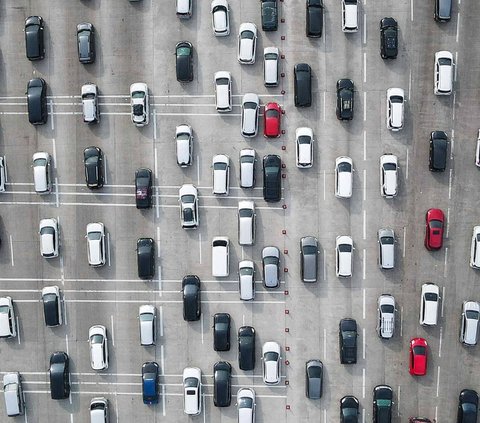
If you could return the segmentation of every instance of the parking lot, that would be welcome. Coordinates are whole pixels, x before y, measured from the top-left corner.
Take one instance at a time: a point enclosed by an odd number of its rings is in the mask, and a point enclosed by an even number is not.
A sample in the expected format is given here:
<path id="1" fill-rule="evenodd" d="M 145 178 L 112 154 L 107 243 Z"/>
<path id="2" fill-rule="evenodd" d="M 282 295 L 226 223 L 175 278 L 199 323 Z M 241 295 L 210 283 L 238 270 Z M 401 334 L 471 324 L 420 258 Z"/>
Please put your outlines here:
<path id="1" fill-rule="evenodd" d="M 257 395 L 256 422 L 338 422 L 339 399 L 354 394 L 360 401 L 362 422 L 372 420 L 372 388 L 381 383 L 394 388 L 394 423 L 406 422 L 410 416 L 424 416 L 441 423 L 454 421 L 459 393 L 464 387 L 479 390 L 479 348 L 466 348 L 458 341 L 462 301 L 478 300 L 479 273 L 468 266 L 472 228 L 479 223 L 474 155 L 478 129 L 480 56 L 472 53 L 480 48 L 479 3 L 454 1 L 452 21 L 440 25 L 433 20 L 433 2 L 362 2 L 359 32 L 351 34 L 341 32 L 341 2 L 325 1 L 324 35 L 318 39 L 305 38 L 305 1 L 287 0 L 279 2 L 281 22 L 277 32 L 261 32 L 259 3 L 254 0 L 230 0 L 231 35 L 216 39 L 211 30 L 210 1 L 194 1 L 193 18 L 185 21 L 176 18 L 173 0 L 144 0 L 134 4 L 126 0 L 86 0 L 62 2 L 22 1 L 0 3 L 0 155 L 6 156 L 7 188 L 0 198 L 0 295 L 13 297 L 20 336 L 0 342 L 1 372 L 19 371 L 23 377 L 26 405 L 26 423 L 87 422 L 90 398 L 103 395 L 110 400 L 112 422 L 186 422 L 192 418 L 183 414 L 182 370 L 189 365 L 202 368 L 203 410 L 193 421 L 235 422 L 237 407 L 214 408 L 212 370 L 215 361 L 227 360 L 233 365 L 232 395 L 241 387 L 253 387 Z M 259 94 L 262 105 L 275 100 L 283 107 L 282 128 L 286 133 L 274 141 L 262 137 L 263 123 L 256 138 L 248 139 L 240 135 L 241 98 L 246 91 Z M 51 401 L 48 373 L 49 357 L 53 351 L 65 351 L 71 356 L 71 400 Z M 29 78 L 42 76 L 48 84 L 49 123 L 35 127 L 28 123 L 25 90 Z M 262 195 L 261 157 L 277 153 L 285 164 L 282 202 L 266 204 Z M 433 94 L 433 58 L 437 50 L 451 50 L 456 60 L 454 94 L 446 98 Z M 45 21 L 46 58 L 38 63 L 25 59 L 23 21 L 30 15 L 42 15 Z M 89 363 L 88 328 L 96 323 L 108 327 L 110 362 L 107 372 L 93 372 Z M 299 239 L 309 234 L 318 237 L 320 247 L 318 283 L 305 285 L 300 278 Z M 381 293 L 394 294 L 398 307 L 396 332 L 393 340 L 383 341 L 375 334 L 377 299 Z M 194 232 L 181 229 L 179 215 L 178 188 L 188 182 L 199 189 L 200 225 Z M 359 326 L 358 364 L 339 364 L 338 323 L 344 317 L 355 317 Z M 255 246 L 242 248 L 237 241 L 237 206 L 240 199 L 254 199 L 258 215 Z M 199 322 L 183 321 L 181 281 L 186 274 L 198 274 L 202 288 L 202 316 Z M 84 147 L 96 145 L 105 152 L 105 187 L 94 192 L 86 188 L 82 155 Z M 85 234 L 89 222 L 104 222 L 107 234 L 107 264 L 101 268 L 88 267 Z M 419 326 L 420 289 L 424 282 L 435 282 L 441 289 L 441 315 L 437 327 Z M 151 123 L 142 129 L 134 126 L 130 119 L 129 84 L 140 81 L 149 84 Z M 33 189 L 32 154 L 43 150 L 53 155 L 54 190 L 49 196 L 38 196 Z M 43 286 L 58 285 L 63 292 L 65 325 L 52 329 L 45 326 L 40 298 Z M 305 110 L 293 107 L 293 66 L 299 62 L 309 63 L 313 72 L 313 105 Z M 448 219 L 443 250 L 430 252 L 424 248 L 425 211 L 432 207 L 441 208 Z M 389 152 L 399 156 L 399 196 L 387 200 L 379 195 L 379 156 Z M 39 255 L 38 222 L 47 216 L 59 219 L 61 246 L 59 259 L 46 260 Z M 404 130 L 394 134 L 385 127 L 386 91 L 390 87 L 403 87 L 407 98 Z M 262 383 L 261 344 L 274 340 L 282 346 L 282 382 L 275 387 Z M 238 368 L 236 333 L 241 325 L 252 325 L 257 331 L 257 362 L 254 372 Z M 395 16 L 400 27 L 398 59 L 387 62 L 380 58 L 378 21 L 385 16 Z M 237 32 L 241 22 L 255 22 L 258 28 L 257 61 L 252 67 L 237 62 Z M 78 63 L 75 24 L 92 21 L 97 31 L 97 61 L 90 66 Z M 268 290 L 262 286 L 261 250 L 271 244 L 281 250 L 282 283 L 278 289 Z M 449 135 L 449 157 L 446 172 L 434 174 L 428 170 L 429 135 L 432 130 L 443 130 Z M 156 273 L 153 281 L 138 280 L 135 248 L 138 237 L 152 237 L 156 243 Z M 336 80 L 349 77 L 355 84 L 355 116 L 352 122 L 340 122 L 335 117 Z M 311 170 L 295 167 L 295 128 L 302 126 L 314 128 L 316 156 Z M 342 155 L 351 156 L 355 167 L 352 199 L 334 197 L 334 159 Z M 144 211 L 135 209 L 134 172 L 139 167 L 149 167 L 154 173 L 154 208 Z M 335 276 L 335 237 L 350 234 L 355 244 L 353 278 L 340 279 Z M 233 82 L 233 111 L 225 115 L 216 113 L 212 75 L 219 70 L 231 71 Z M 157 345 L 151 349 L 139 345 L 138 306 L 153 303 L 158 311 Z M 148 360 L 160 364 L 160 402 L 155 407 L 142 404 L 141 365 Z M 186 85 L 176 82 L 174 46 L 185 39 L 194 45 L 194 81 Z M 95 126 L 83 123 L 79 88 L 87 81 L 99 85 L 101 121 Z M 385 226 L 396 230 L 396 268 L 390 272 L 378 268 L 377 230 Z M 216 280 L 211 273 L 211 239 L 220 235 L 230 238 L 230 276 Z M 230 193 L 225 199 L 212 195 L 211 160 L 216 153 L 230 156 Z M 181 168 L 175 163 L 175 127 L 186 122 L 194 131 L 193 167 Z M 422 378 L 408 374 L 408 348 L 411 337 L 423 336 L 429 344 L 428 373 Z M 323 397 L 319 402 L 305 399 L 305 360 L 322 359 L 325 369 Z M 256 297 L 252 303 L 238 299 L 237 263 L 244 258 L 256 261 Z M 212 316 L 219 311 L 232 315 L 232 346 L 229 352 L 213 351 Z M 262 53 L 267 45 L 280 48 L 282 79 L 278 88 L 263 86 Z M 254 148 L 258 158 L 255 190 L 240 189 L 238 159 L 241 148 Z M 5 416 L 4 403 L 0 400 L 0 415 Z"/>

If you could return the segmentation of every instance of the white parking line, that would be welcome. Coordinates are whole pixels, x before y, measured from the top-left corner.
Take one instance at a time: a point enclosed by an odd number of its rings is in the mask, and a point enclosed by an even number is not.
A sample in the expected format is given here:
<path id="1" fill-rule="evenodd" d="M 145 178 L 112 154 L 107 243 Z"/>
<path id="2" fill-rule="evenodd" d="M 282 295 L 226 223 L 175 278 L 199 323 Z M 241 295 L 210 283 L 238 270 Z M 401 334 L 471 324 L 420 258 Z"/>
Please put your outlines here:
<path id="1" fill-rule="evenodd" d="M 27 423 L 28 423 L 27 413 L 27 409 L 25 407 L 24 412 L 24 422 Z"/>
<path id="2" fill-rule="evenodd" d="M 440 396 L 439 395 L 440 375 L 440 366 L 438 366 L 437 372 L 437 376 L 436 393 L 436 397 Z"/>
<path id="3" fill-rule="evenodd" d="M 70 413 L 70 423 L 73 423 L 74 421 L 73 417 L 73 413 Z M 71 395 L 69 398 L 70 404 L 72 400 L 71 399 Z"/>
<path id="4" fill-rule="evenodd" d="M 414 4 L 413 0 L 410 0 L 410 5 L 411 15 L 410 13 L 411 20 L 413 23 L 414 17 Z"/>
<path id="5" fill-rule="evenodd" d="M 200 159 L 198 154 L 196 158 L 197 160 L 197 186 L 201 185 L 200 184 L 200 167 L 201 169 L 200 163 Z"/>
<path id="6" fill-rule="evenodd" d="M 366 290 L 367 289 L 363 288 L 363 309 L 362 314 L 364 320 L 366 317 Z"/>
<path id="7" fill-rule="evenodd" d="M 444 268 L 444 277 L 448 276 L 447 275 L 447 268 L 448 264 L 447 266 L 448 252 L 448 247 L 446 247 L 445 250 Z"/>
<path id="8" fill-rule="evenodd" d="M 363 133 L 363 145 L 364 161 L 368 160 L 367 159 L 366 151 L 367 141 L 366 134 L 366 130 L 364 130 Z"/>
<path id="9" fill-rule="evenodd" d="M 325 409 L 323 409 L 323 416 L 324 420 L 323 418 L 324 423 L 327 423 L 327 410 Z"/>
<path id="10" fill-rule="evenodd" d="M 204 343 L 204 315 L 202 312 L 201 317 L 201 323 L 200 321 L 201 329 L 201 340 L 203 345 Z"/>
<path id="11" fill-rule="evenodd" d="M 323 335 L 323 355 L 325 361 L 327 357 L 327 332 L 325 327 L 323 330 L 324 337 Z"/>
<path id="12" fill-rule="evenodd" d="M 457 44 L 459 40 L 459 36 L 460 20 L 460 14 L 461 13 L 457 12 L 457 16 L 456 29 L 456 42 Z"/>
<path id="13" fill-rule="evenodd" d="M 160 206 L 159 199 L 159 188 L 157 187 L 155 187 L 155 201 L 156 207 L 155 205 L 156 214 L 156 218 L 159 219 Z"/>
<path id="14" fill-rule="evenodd" d="M 363 44 L 366 44 L 367 42 L 367 20 L 366 13 L 364 13 L 363 18 Z"/>
<path id="15" fill-rule="evenodd" d="M 11 254 L 11 264 L 13 268 L 14 266 L 14 257 L 13 244 L 13 240 L 12 235 L 9 235 L 10 250 Z"/>
<path id="16" fill-rule="evenodd" d="M 200 232 L 198 235 L 199 241 L 198 245 L 199 251 L 199 264 L 202 264 L 202 237 Z"/>
<path id="17" fill-rule="evenodd" d="M 153 109 L 153 138 L 155 142 L 157 138 L 157 130 L 156 113 L 156 109 Z"/>
<path id="18" fill-rule="evenodd" d="M 165 385 L 161 385 L 162 397 L 162 413 L 164 417 L 166 414 L 166 400 Z M 118 417 L 118 412 L 117 415 Z"/>
<path id="19" fill-rule="evenodd" d="M 66 352 L 68 356 L 69 354 L 69 347 L 68 334 L 66 334 L 65 336 L 66 348 Z"/>
<path id="20" fill-rule="evenodd" d="M 452 120 L 455 121 L 456 104 L 456 91 L 454 91 L 453 94 L 453 98 L 452 115 Z"/>
<path id="21" fill-rule="evenodd" d="M 401 312 L 400 319 L 400 337 L 404 336 L 403 335 L 403 306 L 401 306 L 401 309 L 400 314 Z"/>
<path id="22" fill-rule="evenodd" d="M 165 367 L 164 350 L 164 345 L 161 345 L 160 348 L 160 358 L 161 366 L 160 373 L 162 376 L 165 375 Z"/>
<path id="23" fill-rule="evenodd" d="M 323 95 L 323 120 L 325 123 L 326 119 L 326 93 L 324 90 Z"/>
<path id="24" fill-rule="evenodd" d="M 104 167 L 104 185 L 108 185 L 108 171 L 107 160 L 107 156 L 105 155 L 103 155 Z M 96 192 L 95 194 L 97 194 Z"/>
<path id="25" fill-rule="evenodd" d="M 363 408 L 362 411 L 362 423 L 365 423 L 365 408 Z"/>
<path id="26" fill-rule="evenodd" d="M 453 170 L 454 169 L 450 168 L 449 176 L 449 180 L 448 195 L 449 201 L 451 198 L 452 184 L 452 180 Z"/>
<path id="27" fill-rule="evenodd" d="M 204 409 L 203 415 L 203 419 L 204 423 L 206 423 L 206 414 L 205 409 L 206 411 L 205 402 L 205 393 L 203 393 L 203 399 L 202 397 L 203 403 L 203 411 Z"/>
<path id="28" fill-rule="evenodd" d="M 364 52 L 363 57 L 363 69 L 364 75 L 363 82 L 366 83 L 366 76 L 367 78 L 366 69 L 367 69 L 366 62 L 366 52 Z"/>
<path id="29" fill-rule="evenodd" d="M 442 342 L 443 328 L 444 327 L 440 326 L 439 341 L 438 353 L 438 357 L 441 358 Z"/>
<path id="30" fill-rule="evenodd" d="M 59 178 L 55 177 L 55 192 L 56 202 L 56 206 L 58 209 L 60 205 L 59 196 L 59 192 L 58 179 Z"/>
<path id="31" fill-rule="evenodd" d="M 114 395 L 115 399 L 115 410 L 117 410 L 116 415 L 116 422 L 119 423 L 119 419 L 118 406 L 118 397 L 116 391 Z"/>
<path id="32" fill-rule="evenodd" d="M 366 330 L 367 329 L 363 328 L 363 358 L 365 361 L 366 351 Z"/>
<path id="33" fill-rule="evenodd" d="M 62 304 L 64 319 L 64 325 L 67 326 L 68 326 L 68 321 L 67 316 L 68 318 L 67 307 L 65 301 L 65 295 L 63 292 L 63 300 Z"/>
<path id="34" fill-rule="evenodd" d="M 52 145 L 53 159 L 54 169 L 57 169 L 57 162 L 56 149 L 56 145 L 55 138 L 52 138 Z"/>
<path id="35" fill-rule="evenodd" d="M 366 201 L 367 183 L 366 173 L 366 169 L 364 169 L 363 174 L 363 201 Z"/>
<path id="36" fill-rule="evenodd" d="M 450 159 L 453 160 L 454 150 L 454 129 L 452 129 L 451 132 L 451 144 Z"/>
<path id="37" fill-rule="evenodd" d="M 157 245 L 157 257 L 160 258 L 160 226 L 158 226 L 157 225 L 156 230 L 157 240 L 156 238 Z"/>
<path id="38" fill-rule="evenodd" d="M 406 152 L 406 164 L 405 177 L 407 181 L 408 179 L 408 174 L 409 166 L 408 168 L 409 162 L 409 150 L 407 147 Z"/>
<path id="39" fill-rule="evenodd" d="M 457 79 L 457 71 L 458 55 L 458 51 L 455 52 L 455 56 L 454 73 L 454 80 L 456 83 Z"/>
<path id="40" fill-rule="evenodd" d="M 156 146 L 154 148 L 154 167 L 155 177 L 159 178 L 158 177 L 158 150 Z"/>
<path id="41" fill-rule="evenodd" d="M 441 315 L 442 319 L 444 315 L 444 306 L 446 294 L 446 288 L 444 285 L 442 288 L 441 309 Z"/>
<path id="42" fill-rule="evenodd" d="M 18 316 L 16 316 L 16 320 L 17 336 L 18 343 L 19 345 L 21 344 L 21 340 L 19 326 L 19 321 Z"/>
<path id="43" fill-rule="evenodd" d="M 366 249 L 363 249 L 363 280 L 367 279 L 366 278 Z"/>
<path id="44" fill-rule="evenodd" d="M 447 222 L 446 235 L 447 240 L 449 236 L 449 230 L 450 214 L 450 207 L 448 207 L 447 210 Z"/>
<path id="45" fill-rule="evenodd" d="M 366 101 L 367 94 L 365 90 L 364 93 L 364 121 L 366 121 L 367 117 L 367 99 Z"/>
<path id="46" fill-rule="evenodd" d="M 366 237 L 366 211 L 364 208 L 363 213 L 363 238 L 365 241 Z"/>
<path id="47" fill-rule="evenodd" d="M 397 408 L 397 416 L 401 415 L 400 414 L 401 391 L 401 387 L 399 384 L 398 387 L 397 392 L 398 390 L 397 397 L 397 403 L 398 401 Z"/>
<path id="48" fill-rule="evenodd" d="M 52 131 L 56 128 L 54 126 L 53 111 L 53 102 L 51 101 L 49 102 L 50 114 L 51 129 Z"/>
<path id="49" fill-rule="evenodd" d="M 163 292 L 162 281 L 162 268 L 159 264 L 157 271 L 158 277 L 158 291 L 159 297 L 162 297 Z"/>
<path id="50" fill-rule="evenodd" d="M 163 314 L 163 306 L 160 306 L 159 309 L 159 321 L 160 319 L 159 325 L 160 337 L 163 337 L 164 335 L 164 331 Z"/>
<path id="51" fill-rule="evenodd" d="M 112 345 L 114 348 L 115 344 L 114 329 L 114 318 L 112 314 L 111 316 L 111 333 Z"/>
<path id="52" fill-rule="evenodd" d="M 111 260 L 110 247 L 110 236 L 108 231 L 107 233 L 107 245 L 108 261 L 108 265 L 110 268 L 111 264 Z"/>
<path id="53" fill-rule="evenodd" d="M 326 172 L 324 169 L 323 174 L 323 199 L 325 202 L 326 198 Z"/>
<path id="54" fill-rule="evenodd" d="M 403 229 L 403 247 L 402 256 L 405 257 L 406 249 L 406 226 L 404 226 Z"/>
<path id="55" fill-rule="evenodd" d="M 410 68 L 409 73 L 409 78 L 408 95 L 408 100 L 412 99 L 411 98 L 412 79 L 412 72 Z"/>
<path id="56" fill-rule="evenodd" d="M 323 258 L 324 256 L 323 263 L 323 280 L 325 281 L 327 276 L 326 273 L 326 262 L 325 264 L 326 258 L 325 259 L 326 255 L 326 251 L 327 250 L 323 249 Z"/>
<path id="57" fill-rule="evenodd" d="M 362 370 L 362 398 L 365 398 L 366 382 L 366 372 L 364 367 Z"/>
<path id="58" fill-rule="evenodd" d="M 438 408 L 439 407 L 435 406 L 435 415 L 434 413 L 435 418 L 434 420 L 435 422 L 439 421 L 437 419 Z"/>

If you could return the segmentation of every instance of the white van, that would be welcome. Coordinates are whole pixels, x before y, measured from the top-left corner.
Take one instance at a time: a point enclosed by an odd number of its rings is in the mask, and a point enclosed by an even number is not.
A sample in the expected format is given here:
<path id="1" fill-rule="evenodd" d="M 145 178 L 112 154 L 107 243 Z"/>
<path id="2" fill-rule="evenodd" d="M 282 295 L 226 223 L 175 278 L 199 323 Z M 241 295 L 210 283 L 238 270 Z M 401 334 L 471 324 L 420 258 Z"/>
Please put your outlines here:
<path id="1" fill-rule="evenodd" d="M 278 86 L 279 82 L 279 49 L 275 47 L 265 47 L 264 50 L 264 85 L 267 87 L 273 87 Z"/>
<path id="2" fill-rule="evenodd" d="M 421 325 L 428 325 L 432 326 L 437 324 L 438 316 L 439 302 L 440 298 L 439 293 L 439 287 L 432 283 L 426 283 L 422 285 L 421 293 L 420 316 L 419 321 Z"/>
<path id="3" fill-rule="evenodd" d="M 240 245 L 253 245 L 255 241 L 255 216 L 256 218 L 254 201 L 246 201 L 239 201 L 238 208 L 238 240 Z"/>
<path id="4" fill-rule="evenodd" d="M 156 311 L 155 306 L 146 304 L 148 305 L 141 305 L 139 308 L 139 320 L 140 342 L 141 346 L 148 346 L 155 345 L 156 331 L 155 327 L 156 321 Z"/>
<path id="5" fill-rule="evenodd" d="M 229 157 L 225 155 L 215 155 L 212 162 L 213 172 L 213 194 L 218 195 L 228 195 L 229 189 Z"/>
<path id="6" fill-rule="evenodd" d="M 346 156 L 341 156 L 335 159 L 335 196 L 339 198 L 349 198 L 352 196 L 353 176 L 353 162 L 351 158 Z"/>
<path id="7" fill-rule="evenodd" d="M 90 405 L 90 423 L 109 423 L 109 413 L 108 400 L 103 397 L 92 398 Z"/>
<path id="8" fill-rule="evenodd" d="M 230 72 L 224 71 L 217 71 L 214 76 L 215 94 L 215 98 L 216 110 L 220 113 L 230 112 L 232 109 L 232 97 L 231 82 L 232 80 Z"/>
<path id="9" fill-rule="evenodd" d="M 39 194 L 50 194 L 52 186 L 51 165 L 51 157 L 49 153 L 45 152 L 36 152 L 33 156 L 34 186 L 35 192 Z"/>
<path id="10" fill-rule="evenodd" d="M 358 32 L 358 0 L 342 0 L 342 32 Z"/>
<path id="11" fill-rule="evenodd" d="M 83 113 L 83 121 L 87 123 L 97 123 L 100 117 L 98 105 L 98 90 L 96 84 L 89 83 L 82 86 L 81 90 L 81 94 Z"/>
<path id="12" fill-rule="evenodd" d="M 336 273 L 337 277 L 351 277 L 353 270 L 353 250 L 354 250 L 352 237 L 348 236 L 337 236 L 336 241 Z"/>
<path id="13" fill-rule="evenodd" d="M 435 53 L 434 76 L 434 95 L 451 95 L 453 88 L 454 62 L 452 53 L 448 51 L 439 51 Z"/>
<path id="14" fill-rule="evenodd" d="M 229 274 L 229 241 L 228 237 L 218 236 L 213 238 L 212 243 L 212 275 L 215 277 L 227 277 Z"/>
<path id="15" fill-rule="evenodd" d="M 478 330 L 480 315 L 480 306 L 478 302 L 472 301 L 464 301 L 462 309 L 462 315 L 460 335 L 460 342 L 468 346 L 473 346 L 477 344 L 478 336 Z"/>
<path id="16" fill-rule="evenodd" d="M 24 397 L 21 381 L 21 375 L 17 372 L 12 372 L 4 375 L 3 380 L 3 387 L 5 403 L 5 408 L 8 416 L 11 417 L 16 416 L 23 415 L 25 410 Z"/>

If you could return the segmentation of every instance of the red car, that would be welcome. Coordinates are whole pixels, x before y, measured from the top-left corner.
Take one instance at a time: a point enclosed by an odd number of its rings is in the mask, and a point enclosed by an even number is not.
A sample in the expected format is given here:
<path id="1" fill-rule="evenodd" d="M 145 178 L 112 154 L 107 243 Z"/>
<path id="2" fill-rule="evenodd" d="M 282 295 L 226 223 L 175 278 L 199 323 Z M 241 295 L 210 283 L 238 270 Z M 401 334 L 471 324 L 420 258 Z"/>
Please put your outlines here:
<path id="1" fill-rule="evenodd" d="M 429 250 L 437 250 L 441 248 L 443 243 L 443 233 L 444 229 L 445 217 L 443 211 L 439 209 L 432 209 L 427 210 L 426 217 L 426 225 L 425 242 L 425 247 Z"/>
<path id="2" fill-rule="evenodd" d="M 264 115 L 264 136 L 270 138 L 279 137 L 281 132 L 280 128 L 281 114 L 281 109 L 278 103 L 273 102 L 265 104 Z"/>
<path id="3" fill-rule="evenodd" d="M 411 375 L 422 376 L 426 374 L 427 370 L 427 341 L 423 338 L 413 338 L 410 342 L 410 358 L 409 371 Z"/>

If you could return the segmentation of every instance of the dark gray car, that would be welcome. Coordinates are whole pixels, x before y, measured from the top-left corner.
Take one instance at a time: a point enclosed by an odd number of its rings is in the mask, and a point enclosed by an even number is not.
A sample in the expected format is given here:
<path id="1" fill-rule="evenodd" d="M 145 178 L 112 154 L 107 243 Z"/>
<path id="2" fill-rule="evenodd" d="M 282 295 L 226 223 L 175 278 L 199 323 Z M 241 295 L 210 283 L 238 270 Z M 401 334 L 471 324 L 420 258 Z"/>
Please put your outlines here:
<path id="1" fill-rule="evenodd" d="M 270 247 L 265 247 L 262 251 L 263 275 L 263 280 L 265 288 L 275 288 L 279 286 L 279 276 L 280 252 L 278 248 L 273 246 L 268 246 Z"/>
<path id="2" fill-rule="evenodd" d="M 312 399 L 320 399 L 322 395 L 323 389 L 323 363 L 319 360 L 313 359 L 306 362 L 305 368 L 306 372 L 306 394 L 307 398 Z"/>
<path id="3" fill-rule="evenodd" d="M 94 33 L 95 33 L 93 25 L 90 23 L 81 23 L 77 25 L 77 39 L 78 53 L 79 61 L 85 64 L 94 63 L 95 59 L 95 48 Z"/>
<path id="4" fill-rule="evenodd" d="M 318 258 L 318 241 L 316 237 L 311 236 L 308 236 L 301 238 L 300 243 L 301 271 L 301 275 L 303 282 L 317 282 Z"/>

